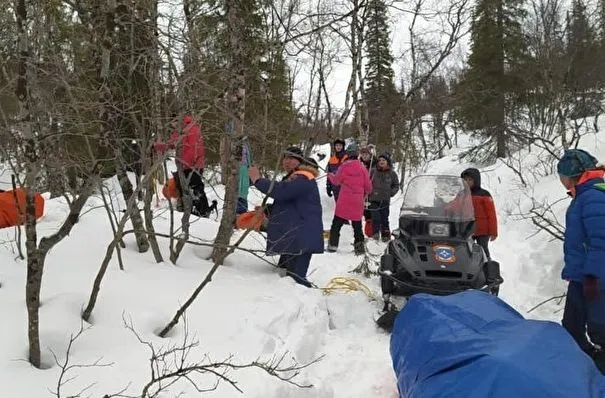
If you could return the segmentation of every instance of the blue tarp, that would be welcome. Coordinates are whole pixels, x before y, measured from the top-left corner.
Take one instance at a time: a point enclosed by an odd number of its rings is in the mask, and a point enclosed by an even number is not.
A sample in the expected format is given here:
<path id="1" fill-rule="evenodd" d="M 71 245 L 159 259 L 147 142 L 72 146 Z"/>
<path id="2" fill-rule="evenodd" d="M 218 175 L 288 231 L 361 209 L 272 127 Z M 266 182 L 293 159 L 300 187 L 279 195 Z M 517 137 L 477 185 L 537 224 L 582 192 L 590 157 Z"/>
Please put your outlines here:
<path id="1" fill-rule="evenodd" d="M 588 356 L 582 352 L 573 340 L 559 324 L 546 321 L 527 320 L 501 299 L 479 291 L 467 291 L 453 295 L 440 297 L 426 294 L 413 295 L 397 317 L 391 337 L 390 350 L 401 398 L 526 398 L 600 398 L 605 397 L 605 379 Z"/>

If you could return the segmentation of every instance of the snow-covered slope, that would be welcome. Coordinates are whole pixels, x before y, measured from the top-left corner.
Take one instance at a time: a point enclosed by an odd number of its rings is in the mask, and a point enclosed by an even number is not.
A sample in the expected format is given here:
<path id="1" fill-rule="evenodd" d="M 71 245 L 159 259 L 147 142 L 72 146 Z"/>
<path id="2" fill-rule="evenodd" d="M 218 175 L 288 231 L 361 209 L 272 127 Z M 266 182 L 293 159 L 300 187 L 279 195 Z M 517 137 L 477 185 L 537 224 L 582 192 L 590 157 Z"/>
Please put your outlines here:
<path id="1" fill-rule="evenodd" d="M 313 384 L 310 388 L 299 388 L 271 377 L 255 368 L 228 372 L 246 397 L 367 397 L 396 398 L 397 392 L 389 355 L 389 336 L 375 328 L 373 314 L 382 307 L 380 301 L 372 301 L 362 292 L 325 295 L 319 290 L 302 288 L 288 278 L 280 278 L 271 265 L 249 253 L 239 251 L 229 257 L 187 313 L 189 334 L 199 338 L 199 345 L 191 353 L 192 361 L 208 354 L 211 360 L 222 360 L 233 354 L 234 363 L 245 363 L 258 359 L 267 360 L 285 353 L 284 365 L 309 362 L 323 355 L 322 360 L 303 370 L 294 380 L 299 384 Z M 129 385 L 127 395 L 138 395 L 150 376 L 149 352 L 123 324 L 129 319 L 141 338 L 159 347 L 182 343 L 185 331 L 181 322 L 166 340 L 156 335 L 204 277 L 212 265 L 207 261 L 210 247 L 187 245 L 176 266 L 168 262 L 156 264 L 151 253 L 138 254 L 132 238 L 128 235 L 123 253 L 125 270 L 120 271 L 115 257 L 105 278 L 89 329 L 73 346 L 70 360 L 73 365 L 88 365 L 100 358 L 112 366 L 75 368 L 69 376 L 79 376 L 64 386 L 64 396 L 68 396 L 95 382 L 89 391 L 94 398 L 113 393 Z M 14 229 L 1 230 L 0 308 L 3 324 L 0 342 L 0 392 L 2 397 L 21 398 L 52 396 L 48 389 L 55 389 L 60 370 L 53 362 L 51 351 L 63 362 L 70 335 L 79 331 L 81 308 L 86 305 L 93 281 L 111 238 L 111 228 L 100 198 L 96 197 L 88 202 L 85 212 L 69 237 L 58 245 L 48 256 L 43 282 L 41 316 L 41 332 L 45 370 L 34 369 L 27 363 L 27 335 L 24 296 L 26 263 L 15 259 Z M 529 187 L 523 187 L 515 173 L 504 165 L 499 164 L 482 169 L 484 185 L 494 195 L 500 218 L 499 239 L 492 244 L 493 257 L 500 261 L 505 282 L 500 296 L 522 312 L 565 288 L 558 275 L 562 262 L 561 244 L 543 233 L 536 234 L 532 222 L 517 216 L 531 209 L 532 199 L 553 201 L 566 196 L 555 175 L 529 181 Z M 340 252 L 313 256 L 309 277 L 317 286 L 325 286 L 334 276 L 357 277 L 380 298 L 379 281 L 348 273 L 361 261 L 352 254 L 352 230 L 344 226 Z M 48 200 L 45 214 L 39 224 L 40 235 L 54 233 L 68 212 L 63 199 Z M 459 148 L 446 157 L 428 164 L 423 172 L 434 174 L 458 174 L 468 165 L 457 162 Z M 218 229 L 218 221 L 212 219 L 195 221 L 191 227 L 194 240 L 210 242 Z M 324 227 L 328 230 L 334 208 L 334 200 L 325 196 L 325 176 L 318 180 L 324 208 Z M 587 137 L 585 148 L 605 160 L 605 135 Z M 170 229 L 166 203 L 156 210 L 156 231 L 166 233 Z M 534 317 L 558 320 L 557 305 L 553 303 L 529 314 Z M 207 396 L 227 397 L 243 395 L 225 382 Z M 260 235 L 253 233 L 246 238 L 242 247 L 262 251 L 265 243 Z M 185 397 L 200 396 L 189 384 L 180 383 L 171 387 L 169 397 L 183 391 Z M 522 166 L 530 172 L 536 160 L 532 153 L 521 152 Z M 401 199 L 401 193 L 393 201 L 390 222 L 395 227 Z M 373 256 L 379 256 L 385 245 L 371 242 L 367 246 Z M 117 184 L 113 180 L 108 182 L 119 208 L 125 206 L 118 198 Z M 261 203 L 262 196 L 252 189 L 250 196 L 251 205 Z M 222 197 L 222 188 L 216 187 L 214 191 L 208 190 L 210 199 Z M 168 241 L 160 240 L 164 257 L 168 258 Z M 555 210 L 561 218 L 567 202 L 562 202 Z M 205 375 L 205 386 L 211 386 L 216 377 Z M 314 154 L 328 151 L 323 145 Z"/>

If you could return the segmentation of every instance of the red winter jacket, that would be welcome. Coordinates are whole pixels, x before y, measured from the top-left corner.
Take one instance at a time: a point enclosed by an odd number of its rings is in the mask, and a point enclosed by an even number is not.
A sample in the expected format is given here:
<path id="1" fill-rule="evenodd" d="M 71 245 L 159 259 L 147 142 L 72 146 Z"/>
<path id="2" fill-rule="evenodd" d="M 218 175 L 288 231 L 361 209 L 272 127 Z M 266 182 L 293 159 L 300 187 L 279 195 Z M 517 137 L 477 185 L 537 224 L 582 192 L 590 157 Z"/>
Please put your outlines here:
<path id="1" fill-rule="evenodd" d="M 153 145 L 156 151 L 162 153 L 169 149 L 177 148 L 177 162 L 181 163 L 184 169 L 200 170 L 204 168 L 205 164 L 205 156 L 204 141 L 199 124 L 193 120 L 193 116 L 188 115 L 183 116 L 183 126 L 182 135 L 177 131 L 173 132 L 167 144 L 162 142 L 157 142 Z"/>
<path id="2" fill-rule="evenodd" d="M 494 202 L 490 193 L 481 187 L 481 179 L 479 171 L 473 168 L 469 168 L 462 173 L 463 176 L 468 176 L 472 178 L 474 182 L 471 192 L 475 218 L 475 229 L 474 236 L 492 236 L 497 237 L 498 233 L 497 216 Z"/>

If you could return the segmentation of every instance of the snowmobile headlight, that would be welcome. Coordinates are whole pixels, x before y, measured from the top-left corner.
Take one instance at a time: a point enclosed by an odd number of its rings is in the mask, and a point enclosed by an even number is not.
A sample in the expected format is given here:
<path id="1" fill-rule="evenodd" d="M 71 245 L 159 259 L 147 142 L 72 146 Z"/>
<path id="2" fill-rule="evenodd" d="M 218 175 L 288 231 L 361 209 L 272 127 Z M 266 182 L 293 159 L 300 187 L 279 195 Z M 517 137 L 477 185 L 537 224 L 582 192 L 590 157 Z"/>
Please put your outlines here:
<path id="1" fill-rule="evenodd" d="M 430 236 L 441 237 L 446 237 L 450 236 L 450 228 L 449 224 L 445 223 L 429 223 L 429 234 Z"/>

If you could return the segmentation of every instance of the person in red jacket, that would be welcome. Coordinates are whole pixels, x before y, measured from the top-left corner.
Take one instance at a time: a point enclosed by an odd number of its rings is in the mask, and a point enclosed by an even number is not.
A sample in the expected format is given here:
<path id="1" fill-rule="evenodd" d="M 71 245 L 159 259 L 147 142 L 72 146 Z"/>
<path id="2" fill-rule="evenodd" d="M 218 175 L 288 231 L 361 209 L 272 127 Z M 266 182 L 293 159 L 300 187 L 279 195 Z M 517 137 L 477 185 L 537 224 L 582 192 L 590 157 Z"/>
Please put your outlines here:
<path id="1" fill-rule="evenodd" d="M 184 175 L 188 182 L 188 186 L 193 200 L 192 213 L 194 215 L 207 218 L 212 210 L 209 206 L 202 177 L 205 164 L 205 158 L 204 139 L 202 135 L 200 126 L 191 115 L 184 115 L 182 118 L 182 128 L 173 132 L 167 143 L 157 141 L 154 145 L 155 150 L 162 153 L 169 149 L 176 149 L 176 159 L 177 165 L 182 167 Z M 178 176 L 178 172 L 173 173 L 179 193 L 180 198 L 183 194 L 182 189 Z M 174 122 L 178 127 L 178 115 L 174 115 Z"/>
<path id="2" fill-rule="evenodd" d="M 494 202 L 490 193 L 481 187 L 481 175 L 479 170 L 475 168 L 468 168 L 462 172 L 461 176 L 469 186 L 471 192 L 475 218 L 475 231 L 473 237 L 478 244 L 483 248 L 488 259 L 491 260 L 491 257 L 488 245 L 490 241 L 494 241 L 498 237 L 497 217 Z"/>

